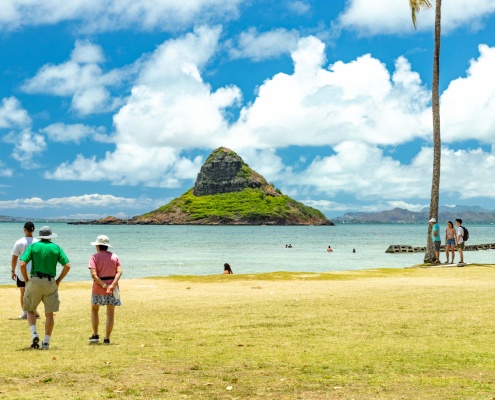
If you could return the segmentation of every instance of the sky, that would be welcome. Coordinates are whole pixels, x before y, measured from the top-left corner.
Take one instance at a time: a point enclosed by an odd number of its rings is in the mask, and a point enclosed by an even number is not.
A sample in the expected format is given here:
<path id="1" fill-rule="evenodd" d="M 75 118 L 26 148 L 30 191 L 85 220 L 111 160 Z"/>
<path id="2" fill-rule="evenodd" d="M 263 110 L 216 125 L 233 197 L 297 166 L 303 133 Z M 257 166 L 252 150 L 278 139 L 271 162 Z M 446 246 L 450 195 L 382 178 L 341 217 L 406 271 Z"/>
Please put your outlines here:
<path id="1" fill-rule="evenodd" d="M 0 19 L 0 215 L 36 218 L 98 218 L 110 215 L 124 218 L 154 210 L 191 188 L 204 161 L 220 145 L 232 149 L 283 193 L 324 212 L 330 218 L 352 211 L 378 211 L 401 207 L 417 212 L 430 204 L 432 158 L 431 80 L 432 76 L 434 10 L 420 10 L 415 31 L 407 0 L 185 0 L 1 0 Z M 442 155 L 440 205 L 475 205 L 494 210 L 495 200 L 495 0 L 452 0 L 443 3 L 440 78 Z"/>

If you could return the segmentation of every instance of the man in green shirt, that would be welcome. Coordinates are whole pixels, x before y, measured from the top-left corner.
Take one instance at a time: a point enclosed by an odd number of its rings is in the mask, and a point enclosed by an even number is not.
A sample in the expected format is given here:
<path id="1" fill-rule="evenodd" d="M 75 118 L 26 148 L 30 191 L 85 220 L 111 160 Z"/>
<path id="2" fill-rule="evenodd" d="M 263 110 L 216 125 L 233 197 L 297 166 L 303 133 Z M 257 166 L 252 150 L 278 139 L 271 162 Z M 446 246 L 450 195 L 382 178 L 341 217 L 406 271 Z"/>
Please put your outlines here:
<path id="1" fill-rule="evenodd" d="M 58 295 L 58 287 L 62 280 L 69 272 L 70 266 L 69 260 L 65 254 L 61 247 L 50 241 L 57 236 L 48 226 L 43 226 L 39 232 L 39 241 L 30 245 L 21 257 L 21 272 L 26 283 L 26 288 L 24 298 L 24 310 L 27 311 L 27 318 L 32 336 L 31 348 L 39 348 L 39 337 L 36 328 L 36 318 L 35 311 L 40 302 L 44 302 L 46 320 L 45 323 L 45 336 L 42 343 L 41 349 L 48 350 L 54 325 L 54 312 L 58 312 L 60 303 Z M 62 271 L 57 279 L 55 279 L 57 262 L 64 266 Z M 33 261 L 30 276 L 28 276 L 26 266 L 29 261 Z"/>

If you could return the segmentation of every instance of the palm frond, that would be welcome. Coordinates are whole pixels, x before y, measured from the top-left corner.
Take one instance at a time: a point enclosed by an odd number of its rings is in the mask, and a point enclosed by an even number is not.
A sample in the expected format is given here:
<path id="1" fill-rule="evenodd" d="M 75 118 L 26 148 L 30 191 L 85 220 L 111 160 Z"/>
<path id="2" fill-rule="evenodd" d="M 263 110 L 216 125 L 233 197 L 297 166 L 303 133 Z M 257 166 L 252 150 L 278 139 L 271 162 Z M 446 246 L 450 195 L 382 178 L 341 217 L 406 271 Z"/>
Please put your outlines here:
<path id="1" fill-rule="evenodd" d="M 415 29 L 417 29 L 417 20 L 416 16 L 418 12 L 422 9 L 428 9 L 432 7 L 431 1 L 429 0 L 409 0 L 411 12 L 412 21 Z"/>

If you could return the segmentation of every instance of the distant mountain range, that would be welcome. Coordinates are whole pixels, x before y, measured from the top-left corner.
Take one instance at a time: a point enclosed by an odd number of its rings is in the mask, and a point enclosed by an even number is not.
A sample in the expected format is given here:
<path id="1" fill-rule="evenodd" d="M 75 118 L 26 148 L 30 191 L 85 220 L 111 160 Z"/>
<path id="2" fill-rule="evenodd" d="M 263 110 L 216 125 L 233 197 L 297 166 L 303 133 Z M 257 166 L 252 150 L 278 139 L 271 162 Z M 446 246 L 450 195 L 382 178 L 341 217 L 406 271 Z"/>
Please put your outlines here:
<path id="1" fill-rule="evenodd" d="M 331 219 L 335 223 L 398 223 L 427 223 L 429 219 L 429 208 L 425 208 L 418 212 L 415 212 L 400 208 L 395 208 L 391 210 L 376 212 L 350 212 L 338 217 Z M 495 223 L 495 210 L 487 210 L 477 206 L 464 206 L 460 205 L 455 207 L 443 206 L 439 206 L 439 220 L 442 224 L 450 220 L 454 222 L 456 218 L 462 219 L 464 224 L 474 223 L 489 224 Z"/>
<path id="2" fill-rule="evenodd" d="M 0 222 L 2 222 L 23 223 L 27 221 L 31 221 L 35 223 L 41 223 L 58 222 L 63 223 L 71 221 L 74 221 L 74 219 L 60 219 L 40 218 L 18 217 L 0 215 Z"/>
<path id="3" fill-rule="evenodd" d="M 429 208 L 427 207 L 418 212 L 415 212 L 400 208 L 395 208 L 391 210 L 376 212 L 350 212 L 331 219 L 336 224 L 359 223 L 394 223 L 398 224 L 407 223 L 427 223 L 429 219 Z M 466 225 L 470 223 L 485 224 L 495 224 L 495 210 L 488 210 L 478 206 L 468 206 L 458 205 L 453 207 L 447 206 L 439 206 L 439 220 L 442 224 L 450 220 L 454 222 L 456 218 L 461 218 Z M 32 218 L 5 216 L 0 215 L 0 222 L 23 222 L 30 220 L 36 223 L 47 222 L 68 222 L 73 223 L 77 220 L 65 219 L 54 219 Z M 104 222 L 108 224 L 113 222 Z"/>

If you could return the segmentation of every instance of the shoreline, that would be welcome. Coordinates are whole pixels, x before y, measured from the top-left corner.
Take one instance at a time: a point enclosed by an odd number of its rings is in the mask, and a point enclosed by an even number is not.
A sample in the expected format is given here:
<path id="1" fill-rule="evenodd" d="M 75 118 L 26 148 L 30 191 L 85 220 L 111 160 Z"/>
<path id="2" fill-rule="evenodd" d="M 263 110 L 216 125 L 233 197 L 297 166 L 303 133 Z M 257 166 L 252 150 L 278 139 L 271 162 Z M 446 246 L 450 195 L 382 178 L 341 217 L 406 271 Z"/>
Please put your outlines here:
<path id="1" fill-rule="evenodd" d="M 256 281 L 302 281 L 332 281 L 377 278 L 417 277 L 423 274 L 410 271 L 447 270 L 456 270 L 461 268 L 455 265 L 433 265 L 419 264 L 411 266 L 399 268 L 371 268 L 359 270 L 344 270 L 320 272 L 295 271 L 280 271 L 226 275 L 221 273 L 217 274 L 195 275 L 163 275 L 143 277 L 122 277 L 119 283 L 130 282 L 142 280 L 150 281 L 191 282 L 202 283 Z M 64 280 L 62 283 L 62 288 L 67 285 L 77 286 L 81 284 L 92 284 L 91 278 L 81 280 Z M 493 264 L 465 264 L 462 269 L 483 268 L 495 268 L 495 263 Z M 0 284 L 0 289 L 17 288 L 14 283 L 9 284 Z"/>

